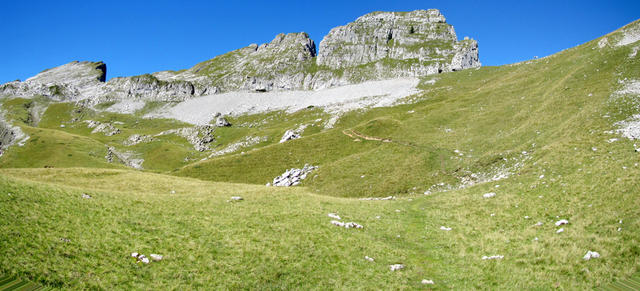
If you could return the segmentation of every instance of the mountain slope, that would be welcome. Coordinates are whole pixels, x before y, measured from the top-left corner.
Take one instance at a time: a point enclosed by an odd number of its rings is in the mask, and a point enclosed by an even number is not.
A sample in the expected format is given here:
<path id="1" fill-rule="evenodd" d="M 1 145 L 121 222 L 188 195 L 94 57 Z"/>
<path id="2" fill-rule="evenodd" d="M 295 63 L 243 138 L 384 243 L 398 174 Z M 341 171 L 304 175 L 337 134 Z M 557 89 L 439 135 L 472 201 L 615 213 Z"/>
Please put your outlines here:
<path id="1" fill-rule="evenodd" d="M 121 114 L 91 109 L 78 102 L 50 104 L 36 125 L 30 100 L 3 99 L 3 111 L 31 137 L 23 146 L 11 146 L 0 159 L 4 165 L 22 169 L 0 169 L 0 275 L 15 275 L 61 289 L 189 289 L 231 288 L 236 289 L 419 289 L 592 289 L 635 274 L 640 263 L 640 183 L 640 157 L 635 134 L 640 126 L 640 20 L 603 37 L 544 58 L 509 65 L 450 72 L 422 78 L 421 91 L 392 106 L 334 113 L 315 106 L 293 112 L 282 110 L 228 117 L 231 126 L 195 127 L 174 120 L 142 118 L 143 112 L 160 103 L 133 114 Z M 124 169 L 116 163 L 101 162 L 87 153 L 109 146 L 121 151 L 139 151 L 145 168 L 162 174 Z M 286 170 L 306 164 L 320 166 L 302 181 L 302 187 L 263 187 Z M 130 258 L 130 252 L 161 253 L 165 259 L 145 265 Z M 362 225 L 362 229 L 333 226 L 329 212 Z M 222 149 L 257 136 L 258 141 L 225 153 Z M 279 142 L 286 130 L 297 130 L 301 138 Z M 105 125 L 102 132 L 93 132 L 92 121 L 119 129 L 118 135 Z M 390 200 L 364 200 L 351 198 L 392 196 Z M 583 259 L 589 251 L 599 252 L 600 258 Z M 136 134 L 153 137 L 150 141 L 129 138 Z M 390 271 L 393 264 L 402 264 L 405 269 Z M 423 285 L 421 280 L 434 280 L 434 285 Z M 54 169 L 33 169 L 46 165 L 54 165 Z M 135 145 L 125 145 L 129 140 L 141 141 Z M 231 200 L 231 196 L 243 196 L 241 201 Z M 323 125 L 334 118 L 332 128 Z M 28 158 L 39 153 L 42 160 Z"/>

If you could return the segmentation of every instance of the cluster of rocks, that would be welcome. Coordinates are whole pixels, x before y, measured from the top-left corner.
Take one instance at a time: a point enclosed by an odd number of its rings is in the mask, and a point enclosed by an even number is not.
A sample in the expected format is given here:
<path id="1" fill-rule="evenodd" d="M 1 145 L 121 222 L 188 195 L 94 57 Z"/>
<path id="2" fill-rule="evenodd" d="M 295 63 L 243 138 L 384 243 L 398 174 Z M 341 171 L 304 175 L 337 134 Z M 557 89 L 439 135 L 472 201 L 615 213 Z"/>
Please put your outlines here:
<path id="1" fill-rule="evenodd" d="M 198 126 L 167 130 L 154 135 L 156 137 L 164 135 L 173 134 L 183 137 L 191 144 L 192 144 L 197 151 L 205 151 L 210 149 L 210 144 L 215 140 L 214 136 L 215 126 L 211 125 L 198 125 Z"/>
<path id="2" fill-rule="evenodd" d="M 105 158 L 107 162 L 112 163 L 117 161 L 120 162 L 128 167 L 140 170 L 144 168 L 142 166 L 144 159 L 135 158 L 136 154 L 131 152 L 121 152 L 117 151 L 114 147 L 108 147 L 107 152 Z"/>
<path id="3" fill-rule="evenodd" d="M 151 142 L 153 139 L 153 137 L 152 136 L 136 134 L 132 134 L 128 139 L 123 142 L 123 145 L 130 146 L 132 146 L 141 143 Z"/>
<path id="4" fill-rule="evenodd" d="M 318 168 L 317 166 L 313 166 L 306 163 L 302 169 L 297 168 L 293 168 L 286 171 L 281 175 L 273 179 L 273 186 L 277 186 L 286 187 L 299 185 L 301 181 L 305 179 L 309 173 Z"/>
<path id="5" fill-rule="evenodd" d="M 226 127 L 231 126 L 231 124 L 222 114 L 218 112 L 219 113 L 214 114 L 215 126 L 220 127 Z"/>
<path id="6" fill-rule="evenodd" d="M 93 129 L 91 133 L 93 134 L 98 133 L 102 133 L 106 136 L 112 136 L 120 133 L 120 130 L 109 123 L 103 123 L 98 121 L 90 120 L 86 120 L 83 122 L 87 123 L 87 127 L 89 128 L 93 128 Z"/>
<path id="7" fill-rule="evenodd" d="M 20 127 L 12 125 L 8 122 L 4 120 L 4 114 L 0 113 L 0 157 L 6 149 L 15 144 L 17 144 L 20 146 L 24 145 L 29 136 L 22 131 Z"/>
<path id="8" fill-rule="evenodd" d="M 333 220 L 332 219 L 331 224 L 341 227 L 347 228 L 351 228 L 362 229 L 363 227 L 363 226 L 357 223 L 353 222 L 343 222 L 335 220 Z"/>
<path id="9" fill-rule="evenodd" d="M 214 151 L 208 156 L 210 158 L 223 155 L 234 152 L 241 148 L 248 147 L 265 141 L 269 138 L 266 136 L 258 137 L 260 136 L 246 136 L 243 140 L 235 143 L 233 143 L 224 148 L 220 150 Z"/>
<path id="10" fill-rule="evenodd" d="M 137 263 L 140 263 L 149 264 L 150 262 L 149 258 L 142 254 L 136 252 L 132 252 L 134 253 L 131 253 L 131 257 L 135 258 Z M 149 256 L 153 261 L 158 262 L 162 260 L 163 258 L 163 256 L 158 254 L 150 254 Z"/>
<path id="11" fill-rule="evenodd" d="M 297 139 L 301 137 L 301 134 L 293 130 L 287 130 L 280 140 L 279 143 L 282 143 L 290 140 Z"/>

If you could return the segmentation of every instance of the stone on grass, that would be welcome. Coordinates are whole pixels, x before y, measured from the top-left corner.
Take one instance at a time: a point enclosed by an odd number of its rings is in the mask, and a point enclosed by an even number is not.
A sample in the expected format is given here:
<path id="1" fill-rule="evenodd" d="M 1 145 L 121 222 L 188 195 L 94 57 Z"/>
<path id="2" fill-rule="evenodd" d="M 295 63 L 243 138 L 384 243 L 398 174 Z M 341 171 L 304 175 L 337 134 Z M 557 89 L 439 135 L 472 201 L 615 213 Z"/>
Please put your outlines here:
<path id="1" fill-rule="evenodd" d="M 490 256 L 484 256 L 483 255 L 482 260 L 495 260 L 502 259 L 505 257 L 502 255 L 494 255 Z"/>
<path id="2" fill-rule="evenodd" d="M 598 252 L 592 251 L 588 251 L 583 258 L 585 260 L 589 260 L 593 258 L 600 258 L 600 254 Z"/>
<path id="3" fill-rule="evenodd" d="M 564 228 L 561 228 L 557 230 L 556 233 L 560 233 L 564 232 Z"/>
<path id="4" fill-rule="evenodd" d="M 274 178 L 273 182 L 273 186 L 286 187 L 300 185 L 301 181 L 305 179 L 309 173 L 318 168 L 317 166 L 307 165 L 306 163 L 302 169 L 293 168 L 286 171 L 280 176 Z"/>
<path id="5" fill-rule="evenodd" d="M 293 130 L 287 130 L 283 136 L 282 137 L 279 143 L 282 143 L 291 140 L 300 138 L 301 136 L 299 133 Z"/>
<path id="6" fill-rule="evenodd" d="M 491 198 L 497 195 L 495 194 L 497 193 L 491 192 L 483 194 L 483 197 L 486 198 Z"/>
<path id="7" fill-rule="evenodd" d="M 370 262 L 374 262 L 374 259 L 368 256 L 363 257 L 366 258 L 364 259 Z"/>
<path id="8" fill-rule="evenodd" d="M 230 199 L 233 201 L 239 201 L 243 200 L 243 198 L 239 196 L 232 196 Z"/>
<path id="9" fill-rule="evenodd" d="M 445 231 L 449 231 L 453 228 L 442 226 L 441 226 L 440 229 Z"/>
<path id="10" fill-rule="evenodd" d="M 338 215 L 334 213 L 329 213 L 328 216 L 335 219 L 340 220 L 341 220 L 341 217 Z"/>
<path id="11" fill-rule="evenodd" d="M 163 258 L 163 256 L 158 254 L 150 254 L 150 258 L 154 261 L 161 261 Z"/>
<path id="12" fill-rule="evenodd" d="M 393 271 L 404 269 L 406 267 L 402 264 L 392 264 L 394 265 L 390 265 L 390 270 Z"/>
<path id="13" fill-rule="evenodd" d="M 359 229 L 363 228 L 363 226 L 354 222 L 348 222 L 346 223 L 335 220 L 333 220 L 332 219 L 331 224 L 341 227 L 350 228 L 355 228 Z"/>
<path id="14" fill-rule="evenodd" d="M 86 199 L 90 199 L 93 198 L 89 195 L 85 193 L 82 193 L 81 197 Z"/>
<path id="15" fill-rule="evenodd" d="M 556 222 L 555 223 L 556 226 L 559 226 L 564 225 L 569 223 L 569 221 L 565 219 L 561 219 L 563 220 L 560 220 Z"/>
<path id="16" fill-rule="evenodd" d="M 421 284 L 428 285 L 433 285 L 434 283 L 434 281 L 432 280 L 423 279 L 421 282 Z"/>

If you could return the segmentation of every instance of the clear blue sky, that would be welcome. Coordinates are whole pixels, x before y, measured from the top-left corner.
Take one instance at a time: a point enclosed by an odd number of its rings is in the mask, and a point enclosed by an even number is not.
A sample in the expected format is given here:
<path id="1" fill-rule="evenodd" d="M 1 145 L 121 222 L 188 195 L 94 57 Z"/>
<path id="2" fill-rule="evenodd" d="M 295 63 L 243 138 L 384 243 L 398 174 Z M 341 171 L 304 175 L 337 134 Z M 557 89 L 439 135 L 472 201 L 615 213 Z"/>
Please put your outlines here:
<path id="1" fill-rule="evenodd" d="M 455 28 L 459 38 L 469 36 L 479 41 L 480 57 L 483 65 L 500 65 L 551 54 L 593 39 L 612 31 L 640 17 L 640 0 L 622 1 L 516 1 L 396 1 L 390 0 L 258 1 L 45 1 L 3 1 L 0 5 L 0 83 L 19 79 L 23 80 L 45 69 L 76 60 L 104 61 L 108 68 L 108 78 L 141 74 L 164 70 L 176 70 L 190 67 L 197 63 L 250 44 L 267 42 L 280 32 L 307 32 L 318 45 L 326 33 L 333 27 L 351 22 L 361 15 L 374 11 L 405 11 L 434 8 L 440 9 L 447 19 Z"/>

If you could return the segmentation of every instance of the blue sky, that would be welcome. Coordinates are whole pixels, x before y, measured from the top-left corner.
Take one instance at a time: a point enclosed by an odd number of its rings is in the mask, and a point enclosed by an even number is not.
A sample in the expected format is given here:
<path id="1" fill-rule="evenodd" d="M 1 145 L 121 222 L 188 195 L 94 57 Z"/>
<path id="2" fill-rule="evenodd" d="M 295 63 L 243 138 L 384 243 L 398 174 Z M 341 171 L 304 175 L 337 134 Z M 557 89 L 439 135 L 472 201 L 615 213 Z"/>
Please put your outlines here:
<path id="1" fill-rule="evenodd" d="M 479 41 L 480 58 L 483 65 L 500 65 L 551 54 L 596 38 L 640 18 L 640 1 L 484 1 L 404 1 L 380 0 L 272 1 L 60 1 L 1 1 L 0 10 L 0 83 L 19 79 L 23 80 L 45 69 L 76 60 L 104 61 L 108 68 L 108 78 L 135 75 L 163 70 L 175 70 L 188 68 L 199 62 L 250 44 L 267 42 L 280 32 L 308 32 L 317 45 L 332 27 L 346 24 L 369 11 L 405 11 L 434 8 L 440 9 L 447 19 L 455 28 L 459 38 L 469 36 Z"/>

